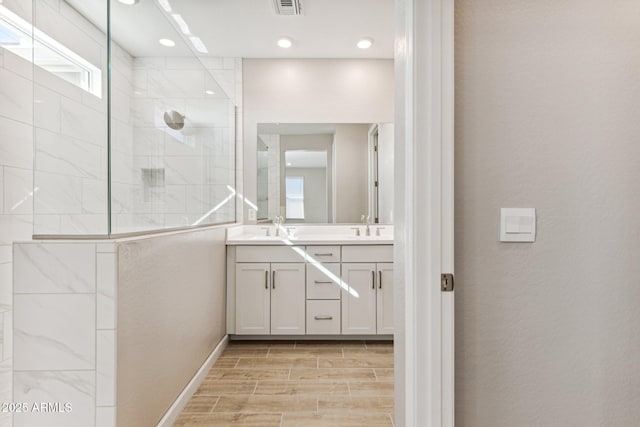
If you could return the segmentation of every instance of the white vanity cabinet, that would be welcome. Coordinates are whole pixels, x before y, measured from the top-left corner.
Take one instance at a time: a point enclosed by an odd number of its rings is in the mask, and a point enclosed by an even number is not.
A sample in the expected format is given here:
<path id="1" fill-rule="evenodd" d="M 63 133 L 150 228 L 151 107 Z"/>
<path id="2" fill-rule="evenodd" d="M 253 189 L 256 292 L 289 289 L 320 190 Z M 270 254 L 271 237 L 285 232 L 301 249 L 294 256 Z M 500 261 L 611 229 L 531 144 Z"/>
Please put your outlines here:
<path id="1" fill-rule="evenodd" d="M 257 336 L 264 335 L 298 336 L 303 335 L 325 337 L 341 335 L 393 335 L 393 244 L 323 245 L 291 246 L 287 245 L 230 245 L 228 252 L 229 259 L 228 310 L 228 332 L 233 335 Z"/>
<path id="2" fill-rule="evenodd" d="M 235 333 L 239 335 L 305 335 L 305 274 L 304 251 L 296 247 L 266 247 L 241 246 L 236 249 L 235 278 Z M 259 259 L 272 262 L 252 262 Z"/>
<path id="3" fill-rule="evenodd" d="M 344 284 L 342 291 L 342 334 L 348 335 L 393 334 L 393 263 L 393 251 L 392 246 L 374 245 L 370 246 L 343 246 L 342 253 L 342 280 Z"/>

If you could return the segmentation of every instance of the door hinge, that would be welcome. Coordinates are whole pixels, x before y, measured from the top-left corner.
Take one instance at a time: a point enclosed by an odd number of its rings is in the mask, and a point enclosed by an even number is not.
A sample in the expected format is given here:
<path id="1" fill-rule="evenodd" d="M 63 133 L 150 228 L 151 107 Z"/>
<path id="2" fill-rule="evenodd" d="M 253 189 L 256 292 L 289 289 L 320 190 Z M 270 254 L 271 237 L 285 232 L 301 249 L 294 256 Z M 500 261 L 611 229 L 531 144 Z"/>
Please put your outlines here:
<path id="1" fill-rule="evenodd" d="M 449 273 L 442 273 L 441 276 L 441 291 L 444 292 L 450 292 L 454 290 L 454 278 L 453 274 Z"/>

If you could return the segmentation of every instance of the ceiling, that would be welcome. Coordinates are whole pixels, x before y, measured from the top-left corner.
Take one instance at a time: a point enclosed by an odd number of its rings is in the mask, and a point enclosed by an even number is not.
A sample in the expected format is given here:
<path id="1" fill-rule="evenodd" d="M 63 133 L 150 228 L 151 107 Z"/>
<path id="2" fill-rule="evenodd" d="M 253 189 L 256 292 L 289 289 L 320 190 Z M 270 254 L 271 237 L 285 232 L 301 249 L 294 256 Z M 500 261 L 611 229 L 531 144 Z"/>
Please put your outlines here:
<path id="1" fill-rule="evenodd" d="M 258 134 L 285 135 L 301 135 L 324 134 L 334 134 L 336 129 L 335 124 L 321 123 L 308 124 L 286 123 L 258 123 Z"/>
<path id="2" fill-rule="evenodd" d="M 302 0 L 303 14 L 298 16 L 276 15 L 273 0 L 140 0 L 138 4 L 127 6 L 116 0 L 112 0 L 111 31 L 113 39 L 133 56 L 191 56 L 193 48 L 187 37 L 180 30 L 171 14 L 180 14 L 188 26 L 191 34 L 199 37 L 208 49 L 206 56 L 257 58 L 392 58 L 394 37 L 394 0 Z M 65 0 L 99 27 L 104 27 L 104 0 Z M 373 38 L 374 43 L 371 48 L 364 50 L 356 48 L 356 42 L 363 37 Z M 288 49 L 279 48 L 276 43 L 282 35 L 293 39 L 293 46 Z M 157 42 L 161 38 L 170 38 L 178 44 L 170 48 L 162 46 Z M 169 2 L 171 13 L 166 12 L 159 4 Z"/>
<path id="3" fill-rule="evenodd" d="M 296 150 L 287 150 L 285 153 L 286 168 L 327 168 L 327 151 Z"/>

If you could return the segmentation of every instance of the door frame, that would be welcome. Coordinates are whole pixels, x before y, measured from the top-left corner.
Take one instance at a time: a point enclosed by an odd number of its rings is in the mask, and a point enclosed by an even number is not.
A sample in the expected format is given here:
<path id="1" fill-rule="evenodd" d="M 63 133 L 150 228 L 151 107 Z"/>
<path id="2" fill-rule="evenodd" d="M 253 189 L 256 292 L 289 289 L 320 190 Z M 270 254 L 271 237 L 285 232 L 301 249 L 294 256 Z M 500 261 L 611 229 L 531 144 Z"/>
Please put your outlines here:
<path id="1" fill-rule="evenodd" d="M 376 208 L 379 203 L 378 197 L 379 193 L 373 182 L 378 179 L 377 174 L 378 163 L 377 154 L 374 150 L 378 140 L 379 124 L 375 123 L 370 126 L 368 133 L 368 143 L 367 147 L 368 159 L 368 198 L 369 202 L 368 213 L 370 215 L 371 223 L 376 223 Z"/>
<path id="2" fill-rule="evenodd" d="M 395 213 L 395 298 L 395 418 L 397 426 L 453 427 L 454 421 L 454 292 L 441 292 L 440 273 L 453 273 L 453 196 L 454 42 L 454 0 L 396 0 L 395 83 L 396 90 L 395 117 Z"/>

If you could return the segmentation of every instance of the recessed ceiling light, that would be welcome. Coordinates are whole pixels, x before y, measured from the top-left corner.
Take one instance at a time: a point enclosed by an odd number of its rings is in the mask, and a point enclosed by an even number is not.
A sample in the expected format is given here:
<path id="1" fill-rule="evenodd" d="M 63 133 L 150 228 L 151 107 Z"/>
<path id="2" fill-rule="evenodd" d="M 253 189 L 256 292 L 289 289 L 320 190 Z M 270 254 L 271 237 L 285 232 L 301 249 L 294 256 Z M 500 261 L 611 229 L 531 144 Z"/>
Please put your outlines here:
<path id="1" fill-rule="evenodd" d="M 287 162 L 286 165 L 288 166 L 292 166 L 292 163 L 291 162 Z"/>
<path id="2" fill-rule="evenodd" d="M 117 0 L 121 3 L 125 5 L 134 5 L 140 2 L 138 1 L 140 0 Z"/>
<path id="3" fill-rule="evenodd" d="M 357 47 L 361 49 L 367 49 L 371 47 L 373 43 L 373 39 L 369 38 L 361 38 L 357 43 Z"/>
<path id="4" fill-rule="evenodd" d="M 289 38 L 287 37 L 283 37 L 279 39 L 277 43 L 279 47 L 284 48 L 290 48 L 292 45 L 292 40 Z"/>
<path id="5" fill-rule="evenodd" d="M 174 47 L 176 43 L 172 40 L 163 38 L 159 40 L 159 43 L 164 46 L 169 47 Z"/>
<path id="6" fill-rule="evenodd" d="M 215 92 L 212 90 L 207 90 L 206 89 L 205 94 L 210 95 L 215 95 Z"/>

